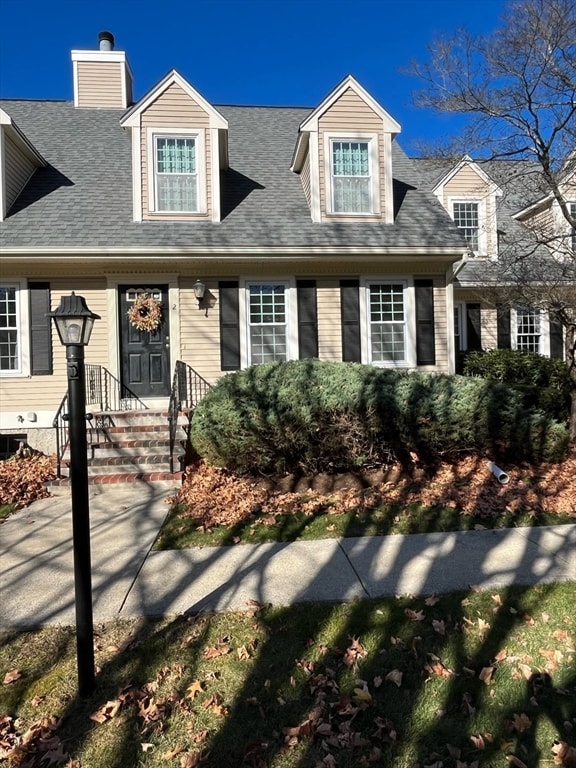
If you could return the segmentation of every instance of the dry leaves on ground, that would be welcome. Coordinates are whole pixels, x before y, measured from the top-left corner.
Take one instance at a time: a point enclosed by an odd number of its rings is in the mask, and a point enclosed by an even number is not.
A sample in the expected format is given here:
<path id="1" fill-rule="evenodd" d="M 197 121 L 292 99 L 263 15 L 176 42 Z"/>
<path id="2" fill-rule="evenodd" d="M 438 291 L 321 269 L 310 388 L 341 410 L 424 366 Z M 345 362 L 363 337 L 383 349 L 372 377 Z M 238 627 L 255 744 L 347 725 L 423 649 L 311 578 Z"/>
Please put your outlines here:
<path id="1" fill-rule="evenodd" d="M 211 467 L 202 462 L 189 467 L 181 490 L 171 501 L 185 504 L 188 510 L 181 516 L 191 518 L 207 529 L 222 525 L 230 526 L 243 522 L 256 515 L 264 522 L 274 523 L 276 514 L 304 513 L 311 516 L 324 511 L 336 514 L 394 504 L 405 506 L 416 502 L 428 507 L 449 507 L 463 515 L 495 520 L 501 514 L 522 511 L 537 514 L 542 512 L 564 514 L 576 517 L 576 453 L 562 463 L 533 466 L 504 467 L 510 478 L 508 485 L 500 485 L 487 468 L 485 459 L 465 457 L 455 462 L 441 464 L 429 473 L 419 469 L 411 475 L 401 473 L 397 467 L 369 476 L 347 475 L 311 477 L 297 482 L 291 477 L 262 480 L 239 477 L 223 469 Z"/>
<path id="2" fill-rule="evenodd" d="M 35 454 L 25 457 L 14 456 L 0 462 L 0 504 L 12 504 L 19 509 L 27 506 L 35 500 L 46 497 L 50 495 L 44 483 L 56 477 L 54 457 L 41 454 Z"/>

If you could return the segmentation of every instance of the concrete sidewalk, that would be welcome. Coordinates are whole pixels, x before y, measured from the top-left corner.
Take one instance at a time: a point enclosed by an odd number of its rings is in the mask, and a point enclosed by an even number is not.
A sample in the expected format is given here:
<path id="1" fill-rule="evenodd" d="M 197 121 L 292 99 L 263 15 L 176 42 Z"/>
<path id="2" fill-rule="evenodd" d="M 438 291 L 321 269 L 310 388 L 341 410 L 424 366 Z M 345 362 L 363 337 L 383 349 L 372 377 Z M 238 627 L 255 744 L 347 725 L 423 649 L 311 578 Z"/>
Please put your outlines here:
<path id="1" fill-rule="evenodd" d="M 92 487 L 90 500 L 94 622 L 123 617 L 154 616 L 211 610 L 245 610 L 250 600 L 281 605 L 310 601 L 338 601 L 401 594 L 430 594 L 477 586 L 482 588 L 576 580 L 576 525 L 370 538 L 330 539 L 314 541 L 158 552 L 150 550 L 169 508 L 170 489 L 139 485 Z M 54 489 L 54 495 L 19 512 L 0 525 L 0 628 L 16 628 L 75 623 L 70 492 L 66 489 Z"/>

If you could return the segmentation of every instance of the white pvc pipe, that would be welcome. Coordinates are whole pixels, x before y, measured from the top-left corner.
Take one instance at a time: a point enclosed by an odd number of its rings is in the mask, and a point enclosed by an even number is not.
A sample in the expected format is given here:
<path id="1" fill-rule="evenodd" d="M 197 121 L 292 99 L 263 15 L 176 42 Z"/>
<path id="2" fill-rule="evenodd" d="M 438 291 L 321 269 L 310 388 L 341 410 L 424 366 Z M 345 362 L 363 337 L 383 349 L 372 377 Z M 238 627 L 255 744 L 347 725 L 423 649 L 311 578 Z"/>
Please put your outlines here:
<path id="1" fill-rule="evenodd" d="M 500 484 L 507 484 L 509 481 L 509 475 L 500 468 L 493 462 L 489 461 L 487 464 L 488 469 L 492 472 Z"/>

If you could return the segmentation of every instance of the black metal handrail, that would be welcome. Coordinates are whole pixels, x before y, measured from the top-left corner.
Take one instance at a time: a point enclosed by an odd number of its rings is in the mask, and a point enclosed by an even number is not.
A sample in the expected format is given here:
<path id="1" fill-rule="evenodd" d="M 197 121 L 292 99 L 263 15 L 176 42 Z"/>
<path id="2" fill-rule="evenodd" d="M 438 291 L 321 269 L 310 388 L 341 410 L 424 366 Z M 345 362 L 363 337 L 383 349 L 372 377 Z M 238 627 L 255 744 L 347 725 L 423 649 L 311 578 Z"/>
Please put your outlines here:
<path id="1" fill-rule="evenodd" d="M 184 409 L 193 410 L 211 387 L 209 383 L 185 362 L 178 360 L 175 365 L 168 410 L 170 465 L 170 472 L 174 474 L 174 452 L 178 419 L 179 413 Z"/>
<path id="2" fill-rule="evenodd" d="M 101 412 L 144 410 L 148 407 L 129 388 L 124 385 L 107 369 L 99 365 L 85 364 L 86 406 L 97 406 Z M 68 416 L 68 394 L 63 397 L 51 425 L 55 429 L 56 437 L 57 477 L 61 478 L 61 469 L 62 459 L 67 449 L 69 440 L 67 420 Z M 93 441 L 92 414 L 87 414 L 87 419 L 90 424 L 87 435 L 89 446 Z"/>

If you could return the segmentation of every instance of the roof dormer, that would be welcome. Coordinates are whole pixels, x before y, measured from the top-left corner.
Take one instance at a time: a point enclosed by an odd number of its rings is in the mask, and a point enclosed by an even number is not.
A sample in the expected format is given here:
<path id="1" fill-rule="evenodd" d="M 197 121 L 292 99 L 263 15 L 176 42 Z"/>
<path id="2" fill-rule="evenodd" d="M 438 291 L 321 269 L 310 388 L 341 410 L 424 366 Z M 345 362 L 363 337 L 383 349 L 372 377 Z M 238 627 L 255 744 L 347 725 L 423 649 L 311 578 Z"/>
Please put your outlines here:
<path id="1" fill-rule="evenodd" d="M 352 76 L 347 76 L 300 125 L 298 138 L 293 158 L 292 170 L 300 175 L 310 207 L 313 221 L 366 220 L 393 223 L 394 209 L 392 175 L 392 142 L 402 128 Z"/>
<path id="2" fill-rule="evenodd" d="M 9 210 L 24 188 L 36 169 L 46 165 L 46 161 L 27 138 L 8 114 L 0 107 L 0 221 L 4 220 Z"/>
<path id="3" fill-rule="evenodd" d="M 121 126 L 130 131 L 132 147 L 134 220 L 199 220 L 221 221 L 220 171 L 226 169 L 228 164 L 227 138 L 228 124 L 221 114 L 211 105 L 176 71 L 172 70 L 121 119 Z"/>
<path id="4" fill-rule="evenodd" d="M 74 105 L 78 108 L 99 108 L 126 109 L 132 102 L 132 74 L 124 51 L 114 51 L 114 36 L 109 32 L 104 31 L 99 33 L 99 50 L 73 50 L 71 54 L 73 65 L 74 95 Z"/>
<path id="5" fill-rule="evenodd" d="M 498 253 L 497 222 L 497 198 L 502 196 L 502 191 L 480 166 L 468 156 L 464 156 L 433 188 L 433 192 L 465 236 L 471 255 L 485 257 L 496 257 Z"/>

